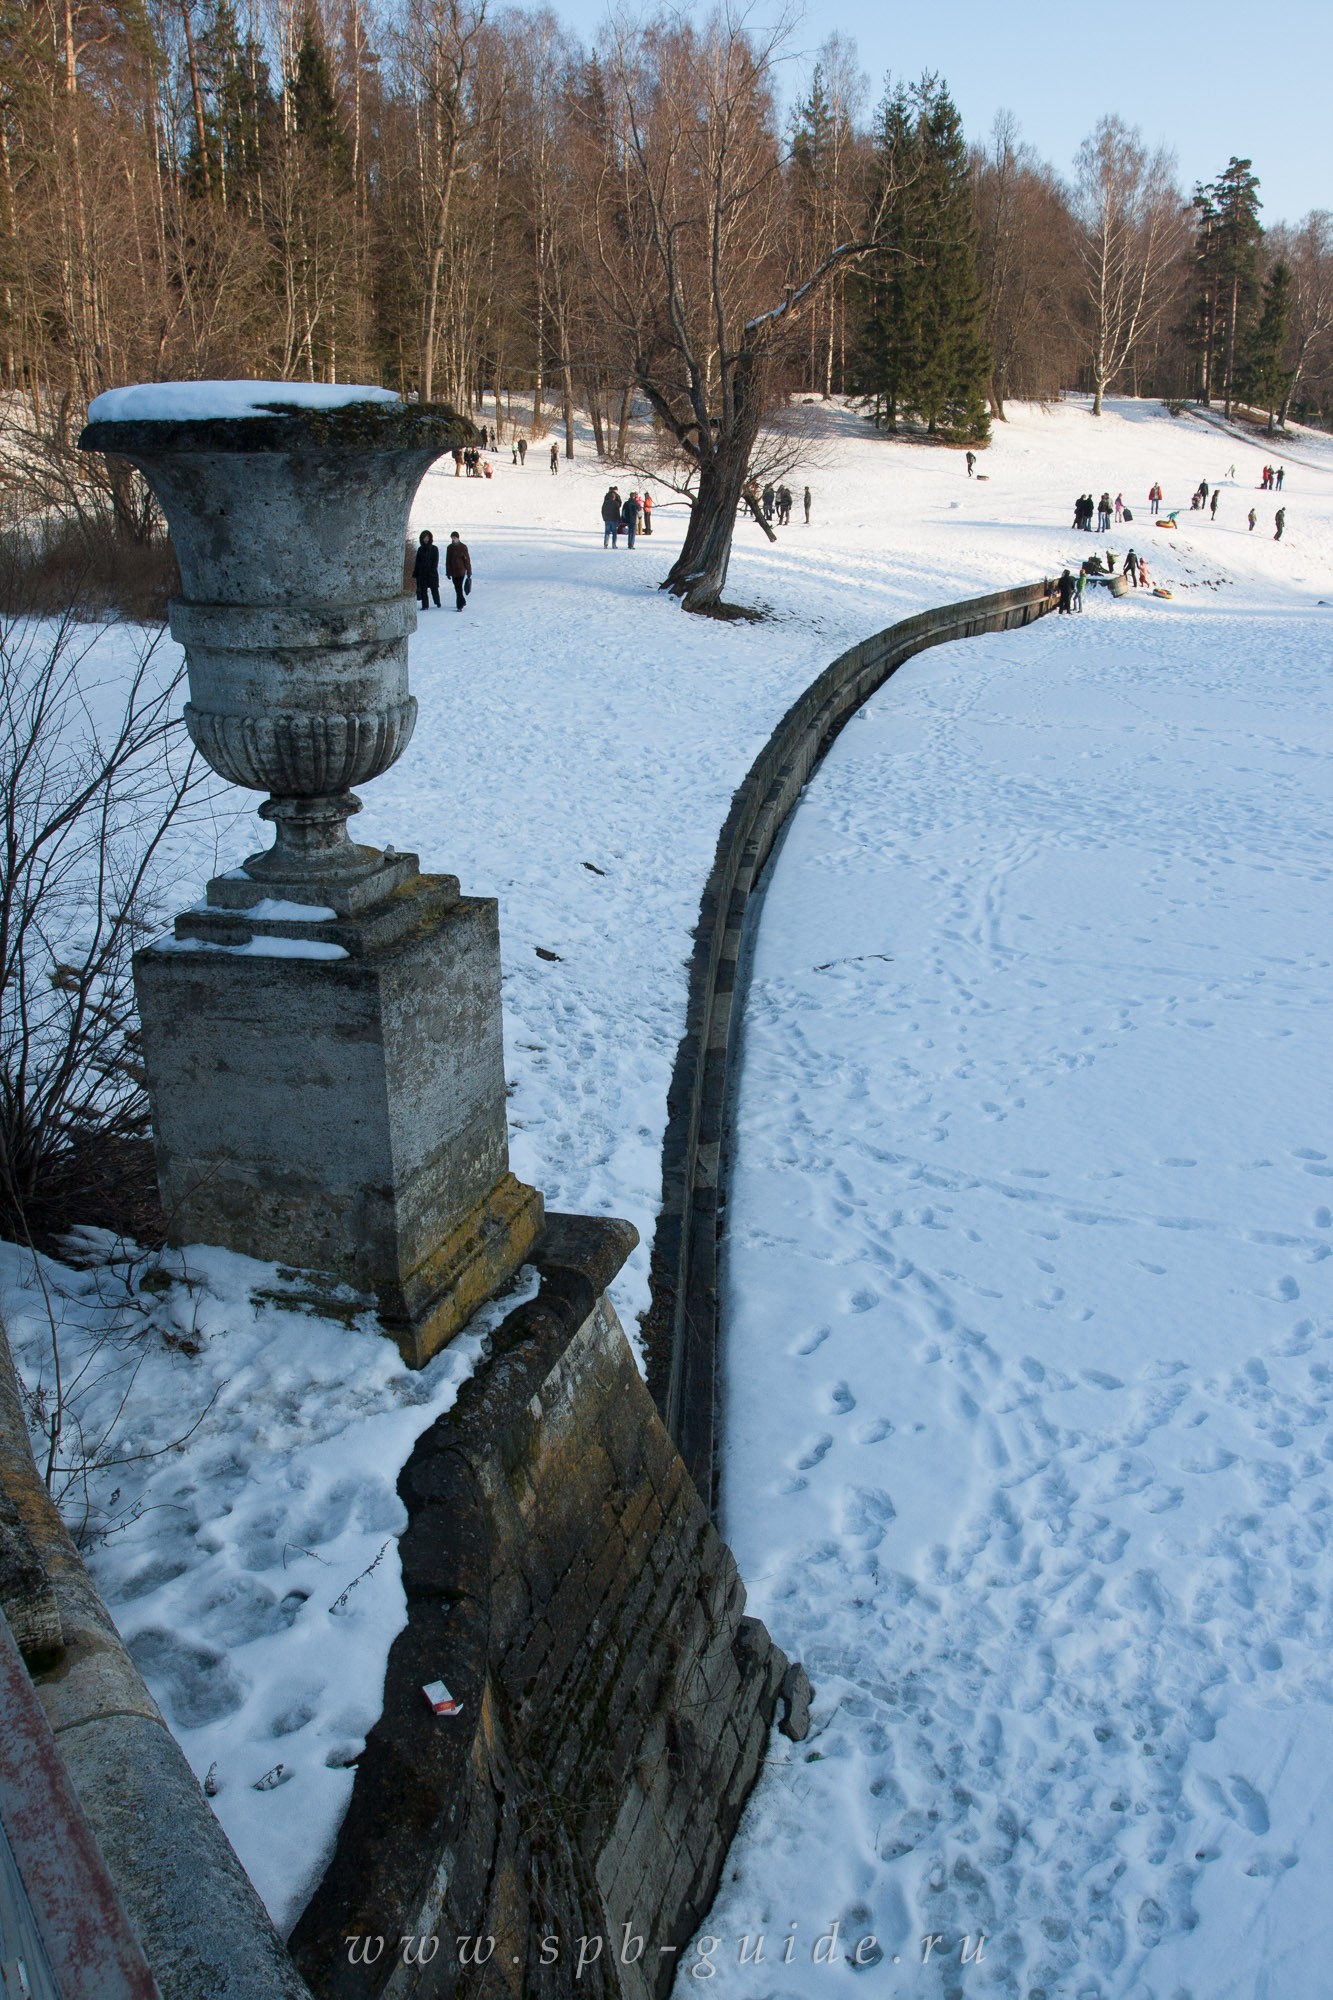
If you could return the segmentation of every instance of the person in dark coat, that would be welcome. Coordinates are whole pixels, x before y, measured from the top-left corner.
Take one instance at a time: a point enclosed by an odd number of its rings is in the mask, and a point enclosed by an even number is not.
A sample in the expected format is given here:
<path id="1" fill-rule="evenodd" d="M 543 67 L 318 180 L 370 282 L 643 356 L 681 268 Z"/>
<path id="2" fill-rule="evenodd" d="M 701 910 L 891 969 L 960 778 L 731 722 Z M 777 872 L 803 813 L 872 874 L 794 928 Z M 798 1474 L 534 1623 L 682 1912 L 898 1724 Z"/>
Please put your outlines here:
<path id="1" fill-rule="evenodd" d="M 775 493 L 773 485 L 768 483 L 763 490 L 762 497 L 762 509 L 765 520 L 772 522 L 775 506 Z"/>
<path id="2" fill-rule="evenodd" d="M 1257 523 L 1257 512 L 1253 507 L 1249 510 L 1248 519 L 1248 523 L 1249 531 L 1252 533 Z"/>
<path id="3" fill-rule="evenodd" d="M 1060 614 L 1068 615 L 1072 613 L 1072 609 L 1075 590 L 1075 579 L 1067 567 L 1061 574 L 1058 584 Z"/>
<path id="4" fill-rule="evenodd" d="M 626 533 L 628 550 L 634 550 L 641 510 L 637 492 L 631 491 L 623 504 L 621 511 L 621 521 Z"/>
<path id="5" fill-rule="evenodd" d="M 1275 516 L 1275 541 L 1281 541 L 1285 525 L 1285 506 L 1277 510 Z"/>
<path id="6" fill-rule="evenodd" d="M 812 497 L 811 490 L 808 485 L 804 489 L 803 501 L 804 507 L 804 515 L 806 524 L 810 523 L 811 515 Z"/>
<path id="7" fill-rule="evenodd" d="M 1121 573 L 1129 576 L 1133 585 L 1137 588 L 1139 572 L 1138 560 L 1135 552 L 1132 548 L 1125 557 Z"/>
<path id="8" fill-rule="evenodd" d="M 467 595 L 471 590 L 472 572 L 469 550 L 461 540 L 457 531 L 453 531 L 445 554 L 445 574 L 454 584 L 456 595 L 456 608 L 460 612 L 465 608 Z"/>
<path id="9" fill-rule="evenodd" d="M 551 475 L 558 475 L 559 465 L 559 452 L 558 443 L 553 441 L 550 448 L 549 461 Z"/>
<path id="10" fill-rule="evenodd" d="M 601 507 L 601 515 L 604 525 L 604 546 L 618 547 L 618 537 L 621 524 L 621 500 L 617 489 L 613 484 L 605 493 Z"/>
<path id="11" fill-rule="evenodd" d="M 413 567 L 413 574 L 419 606 L 423 611 L 428 608 L 428 593 L 432 596 L 435 607 L 440 609 L 439 568 L 439 548 L 435 545 L 432 531 L 422 530 L 420 536 Z"/>
<path id="12" fill-rule="evenodd" d="M 521 467 L 525 465 L 528 447 L 526 437 L 520 436 L 517 447 L 519 462 Z"/>
<path id="13" fill-rule="evenodd" d="M 973 477 L 976 458 L 975 453 L 970 449 L 965 453 L 968 478 Z"/>
<path id="14" fill-rule="evenodd" d="M 1276 490 L 1282 490 L 1284 478 L 1285 468 L 1280 466 L 1277 469 L 1275 477 L 1275 486 Z"/>
<path id="15" fill-rule="evenodd" d="M 1217 511 L 1220 498 L 1220 488 L 1214 488 L 1212 493 L 1211 502 L 1211 518 L 1215 522 L 1217 515 Z"/>

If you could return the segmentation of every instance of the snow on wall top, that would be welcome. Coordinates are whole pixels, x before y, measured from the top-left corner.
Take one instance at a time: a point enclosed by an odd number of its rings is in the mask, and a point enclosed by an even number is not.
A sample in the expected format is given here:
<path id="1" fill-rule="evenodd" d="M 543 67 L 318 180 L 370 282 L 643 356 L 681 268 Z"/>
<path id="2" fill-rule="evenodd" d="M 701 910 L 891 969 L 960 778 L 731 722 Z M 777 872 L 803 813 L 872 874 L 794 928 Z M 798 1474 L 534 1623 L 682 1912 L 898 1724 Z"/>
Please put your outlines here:
<path id="1" fill-rule="evenodd" d="M 267 407 L 275 404 L 325 410 L 368 401 L 399 404 L 398 393 L 379 387 L 362 385 L 225 380 L 138 384 L 104 392 L 94 399 L 88 410 L 89 421 L 196 421 L 267 414 Z"/>

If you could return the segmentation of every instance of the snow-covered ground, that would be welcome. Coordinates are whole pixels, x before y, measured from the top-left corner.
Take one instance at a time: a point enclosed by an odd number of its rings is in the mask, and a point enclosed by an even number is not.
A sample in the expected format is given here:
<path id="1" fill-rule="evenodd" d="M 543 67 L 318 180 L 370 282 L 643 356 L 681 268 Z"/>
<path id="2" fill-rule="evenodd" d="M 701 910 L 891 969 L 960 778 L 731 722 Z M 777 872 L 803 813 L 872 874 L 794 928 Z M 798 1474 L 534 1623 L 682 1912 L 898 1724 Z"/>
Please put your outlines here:
<path id="1" fill-rule="evenodd" d="M 1093 545 L 1067 529 L 1075 493 L 1122 490 L 1140 517 L 1114 548 L 1156 544 L 1154 574 L 1178 593 L 1159 601 L 1093 608 L 1067 640 L 1055 627 L 923 658 L 897 678 L 847 740 L 894 733 L 880 718 L 915 690 L 963 683 L 978 690 L 1005 645 L 1009 683 L 1030 697 L 1056 653 L 1198 633 L 1218 690 L 1233 686 L 1218 609 L 1244 606 L 1251 630 L 1273 635 L 1257 666 L 1266 690 L 1245 714 L 1276 732 L 1280 702 L 1293 700 L 1278 616 L 1333 596 L 1333 446 L 1308 438 L 1290 467 L 1287 539 L 1272 543 L 1268 496 L 1256 496 L 1258 450 L 1156 408 L 1117 404 L 1095 425 L 1084 407 L 1016 408 L 969 484 L 961 454 L 876 440 L 853 414 L 825 412 L 811 525 L 799 519 L 770 548 L 753 525 L 741 525 L 729 594 L 773 615 L 756 627 L 687 619 L 656 587 L 683 527 L 683 509 L 658 506 L 656 534 L 636 550 L 603 550 L 598 510 L 607 475 L 589 454 L 551 478 L 539 449 L 524 470 L 500 456 L 491 482 L 429 475 L 413 515 L 441 539 L 457 526 L 472 548 L 477 585 L 465 614 L 447 605 L 421 619 L 411 663 L 422 718 L 407 754 L 366 796 L 357 838 L 415 848 L 469 889 L 500 897 L 515 1171 L 557 1206 L 628 1215 L 645 1242 L 618 1284 L 615 1303 L 631 1329 L 645 1302 L 666 1090 L 683 1023 L 690 931 L 730 795 L 780 714 L 835 653 L 896 617 L 989 587 L 1030 580 Z M 84 1415 L 94 1436 L 114 1416 L 130 1368 L 134 1392 L 114 1429 L 120 1458 L 90 1481 L 93 1569 L 200 1776 L 217 1762 L 217 1811 L 279 1922 L 291 1922 L 331 1843 L 351 1784 L 344 1763 L 376 1710 L 388 1647 L 404 1616 L 392 1534 L 402 1522 L 392 1487 L 413 1439 L 453 1394 L 478 1342 L 471 1337 L 418 1377 L 366 1328 L 349 1332 L 252 1297 L 273 1279 L 239 1258 L 191 1252 L 189 1281 L 126 1314 L 110 1347 L 94 1340 L 119 1280 L 48 1270 L 68 1366 L 84 1366 Z M 804 1524 L 788 1510 L 802 1495 L 772 1502 L 773 1531 L 792 1536 L 760 1553 L 732 1523 L 778 1638 L 815 1656 L 798 1600 L 770 1601 L 768 1569 L 785 1564 L 803 1592 L 813 1574 L 790 1551 L 812 1536 L 842 1560 L 815 1476 Z M 817 1764 L 768 1778 L 751 1825 L 785 1829 L 762 1857 L 749 1833 L 718 1924 L 759 1909 L 751 1888 L 780 1888 L 793 1811 Z M 50 1380 L 50 1332 L 28 1259 L 0 1248 L 0 1303 L 29 1381 Z M 829 1793 L 832 1817 L 798 1863 L 829 1886 L 835 1915 L 861 1838 L 852 1792 Z M 1174 680 L 1162 652 L 1155 680 L 1135 688 L 1155 743 L 1164 700 L 1180 741 L 1215 727 L 1214 699 Z M 1186 515 L 1174 540 L 1142 520 L 1142 499 L 1154 477 L 1181 502 L 1235 458 L 1235 488 L 1226 484 L 1217 525 Z M 1096 770 L 1081 722 L 1050 733 L 1045 783 L 1057 791 L 1067 762 Z M 783 1409 L 798 1331 L 769 1330 L 763 1376 Z M 1249 795 L 1242 777 L 1217 782 L 1216 842 L 1234 834 Z M 901 1427 L 882 1446 L 891 1470 L 856 1483 L 890 1493 L 905 1517 Z M 255 822 L 222 817 L 217 862 L 224 867 L 257 844 Z M 206 859 L 197 832 L 181 846 L 179 903 L 196 900 Z M 1123 909 L 1134 883 L 1107 856 L 1097 901 Z M 737 1406 L 729 1506 L 744 1483 L 743 1411 Z M 1093 1293 L 1098 1275 L 1060 1268 L 1070 1298 Z M 824 1741 L 839 1687 L 820 1661 Z M 328 1607 L 385 1546 L 380 1562 L 331 1619 Z M 962 773 L 936 774 L 936 808 L 949 807 Z M 1246 534 L 1242 514 L 1253 496 L 1265 506 L 1265 531 Z M 1240 763 L 1262 756 L 1237 723 Z M 1178 755 L 1159 772 L 1187 793 Z M 1070 968 L 1071 994 L 1087 990 L 1084 961 Z M 1333 612 L 1310 611 L 1311 645 Z M 280 1761 L 284 1782 L 253 1788 Z"/>
<path id="2" fill-rule="evenodd" d="M 753 1999 L 857 1988 L 854 1947 L 901 1961 L 892 1992 L 1251 1999 L 1324 1988 L 1331 1925 L 1322 1888 L 1333 1860 L 1333 1141 L 1328 1130 L 1333 956 L 1328 822 L 1333 756 L 1333 614 L 1248 588 L 1200 605 L 1095 602 L 1090 614 L 921 656 L 863 709 L 810 785 L 773 868 L 758 919 L 734 1121 L 725 1265 L 724 1531 L 777 1642 L 805 1659 L 818 1688 L 816 1733 L 769 1765 L 711 1916 L 721 1991 Z M 769 1960 L 795 1920 L 794 1973 L 738 1968 L 739 1938 L 767 1931 Z M 840 1921 L 836 1965 L 813 1972 L 810 1951 Z"/>

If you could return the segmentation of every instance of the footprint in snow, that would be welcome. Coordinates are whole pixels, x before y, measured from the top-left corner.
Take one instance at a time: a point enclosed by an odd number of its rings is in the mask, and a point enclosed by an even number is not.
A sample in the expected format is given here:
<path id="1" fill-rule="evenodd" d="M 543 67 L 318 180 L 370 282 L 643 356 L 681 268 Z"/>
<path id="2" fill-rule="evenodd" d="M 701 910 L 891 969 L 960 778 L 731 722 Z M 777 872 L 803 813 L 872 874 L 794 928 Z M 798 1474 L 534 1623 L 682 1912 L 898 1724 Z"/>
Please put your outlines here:
<path id="1" fill-rule="evenodd" d="M 1232 1793 L 1244 1824 L 1252 1834 L 1265 1835 L 1270 1831 L 1270 1819 L 1266 1801 L 1254 1786 L 1242 1776 L 1233 1774 L 1230 1781 Z"/>
<path id="2" fill-rule="evenodd" d="M 856 1406 L 856 1399 L 845 1382 L 838 1382 L 830 1392 L 830 1400 L 835 1414 L 842 1415 L 850 1413 Z"/>
<path id="3" fill-rule="evenodd" d="M 796 1462 L 798 1470 L 809 1470 L 819 1465 L 832 1446 L 834 1441 L 831 1434 L 823 1434 L 808 1446 L 803 1454 Z"/>

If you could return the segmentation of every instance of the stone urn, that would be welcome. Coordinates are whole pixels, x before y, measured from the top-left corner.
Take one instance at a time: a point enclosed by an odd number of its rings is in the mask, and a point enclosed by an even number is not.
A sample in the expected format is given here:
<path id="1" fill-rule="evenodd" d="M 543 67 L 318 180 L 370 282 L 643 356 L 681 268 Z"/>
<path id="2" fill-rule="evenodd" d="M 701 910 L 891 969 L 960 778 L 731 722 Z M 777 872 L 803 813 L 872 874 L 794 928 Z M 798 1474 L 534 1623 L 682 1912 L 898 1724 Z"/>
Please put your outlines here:
<path id="1" fill-rule="evenodd" d="M 410 742 L 418 708 L 408 686 L 408 641 L 417 617 L 402 581 L 409 508 L 429 464 L 474 433 L 447 407 L 406 405 L 383 391 L 249 383 L 147 385 L 97 398 L 79 444 L 138 466 L 163 509 L 179 558 L 184 593 L 170 604 L 171 633 L 185 648 L 191 693 L 184 720 L 203 757 L 226 780 L 270 794 L 258 811 L 276 827 L 275 843 L 209 883 L 206 902 L 178 916 L 172 933 L 136 955 L 135 972 L 160 1180 L 171 1243 L 215 1243 L 285 1267 L 290 1285 L 345 1316 L 370 1300 L 410 1361 L 424 1362 L 520 1264 L 542 1227 L 542 1198 L 509 1172 L 501 1023 L 498 912 L 493 899 L 462 896 L 455 876 L 421 874 L 416 854 L 386 854 L 350 841 L 346 821 L 361 805 L 353 790 L 389 769 Z"/>
<path id="2" fill-rule="evenodd" d="M 241 786 L 270 793 L 259 813 L 277 827 L 275 845 L 244 863 L 260 897 L 346 902 L 353 886 L 381 869 L 381 855 L 350 843 L 345 822 L 361 806 L 351 787 L 369 782 L 393 765 L 412 736 L 417 705 L 408 688 L 408 636 L 416 627 L 415 605 L 402 589 L 404 548 L 410 505 L 430 463 L 473 433 L 447 406 L 408 406 L 380 391 L 340 391 L 358 399 L 323 408 L 281 402 L 305 386 L 242 384 L 149 385 L 97 398 L 79 445 L 125 458 L 141 471 L 170 525 L 184 591 L 170 606 L 170 630 L 186 651 L 191 693 L 184 715 L 191 737 L 215 772 Z M 257 407 L 241 416 L 157 416 L 156 409 L 209 408 L 216 388 L 251 391 Z M 221 894 L 239 906 L 244 884 Z"/>

